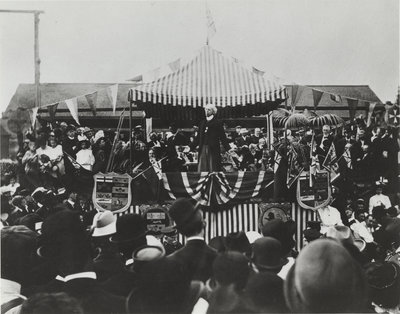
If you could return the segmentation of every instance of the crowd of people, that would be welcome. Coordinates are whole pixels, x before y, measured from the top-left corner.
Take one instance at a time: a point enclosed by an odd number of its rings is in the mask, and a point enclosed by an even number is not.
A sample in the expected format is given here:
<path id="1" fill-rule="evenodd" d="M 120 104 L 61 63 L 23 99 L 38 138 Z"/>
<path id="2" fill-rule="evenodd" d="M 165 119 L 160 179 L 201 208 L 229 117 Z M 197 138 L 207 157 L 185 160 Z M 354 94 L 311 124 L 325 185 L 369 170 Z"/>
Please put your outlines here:
<path id="1" fill-rule="evenodd" d="M 41 129 L 29 134 L 21 142 L 16 169 L 2 176 L 1 196 L 2 294 L 2 313 L 152 313 L 156 312 L 179 313 L 340 312 L 358 312 L 399 313 L 400 295 L 400 201 L 398 183 L 398 130 L 374 125 L 367 127 L 363 119 L 359 118 L 342 128 L 323 127 L 320 135 L 309 129 L 275 132 L 272 144 L 267 129 L 257 128 L 250 131 L 237 125 L 231 133 L 224 124 L 225 136 L 230 148 L 220 147 L 223 171 L 276 171 L 277 153 L 285 161 L 290 151 L 296 151 L 297 163 L 309 171 L 315 161 L 322 170 L 331 149 L 335 148 L 340 179 L 335 183 L 332 199 L 329 206 L 318 209 L 318 221 L 310 221 L 303 233 L 305 247 L 300 250 L 294 241 L 296 222 L 271 219 L 259 231 L 236 232 L 204 242 L 204 222 L 201 209 L 187 200 L 175 200 L 168 212 L 175 224 L 156 234 L 147 231 L 144 218 L 136 214 L 126 214 L 118 217 L 107 211 L 99 213 L 93 208 L 91 192 L 76 184 L 80 175 L 101 172 L 114 171 L 119 172 L 140 171 L 150 166 L 157 167 L 163 172 L 181 171 L 196 171 L 199 158 L 199 130 L 196 126 L 189 135 L 172 124 L 166 133 L 152 132 L 146 142 L 142 126 L 135 127 L 132 141 L 133 153 L 131 162 L 129 134 L 121 131 L 95 130 L 61 123 L 43 124 Z M 179 243 L 177 233 L 185 238 L 185 244 Z"/>
<path id="2" fill-rule="evenodd" d="M 29 214 L 12 225 L 1 228 L 1 291 L 2 313 L 176 313 L 294 313 L 298 312 L 333 313 L 400 313 L 400 218 L 390 216 L 381 205 L 372 207 L 372 214 L 376 221 L 373 230 L 366 224 L 364 230 L 370 233 L 372 242 L 364 240 L 357 218 L 352 216 L 346 224 L 337 224 L 323 229 L 320 221 L 310 221 L 303 233 L 305 244 L 298 253 L 294 239 L 295 222 L 273 219 L 265 223 L 260 231 L 236 232 L 213 238 L 207 244 L 204 239 L 204 222 L 202 210 L 188 199 L 177 199 L 168 210 L 174 224 L 157 233 L 148 231 L 144 218 L 138 214 L 127 214 L 116 217 L 111 211 L 97 212 L 90 223 L 82 219 L 81 213 L 71 205 L 71 198 L 65 204 L 56 204 L 39 228 L 34 214 Z M 179 232 L 186 240 L 183 245 L 176 239 Z"/>

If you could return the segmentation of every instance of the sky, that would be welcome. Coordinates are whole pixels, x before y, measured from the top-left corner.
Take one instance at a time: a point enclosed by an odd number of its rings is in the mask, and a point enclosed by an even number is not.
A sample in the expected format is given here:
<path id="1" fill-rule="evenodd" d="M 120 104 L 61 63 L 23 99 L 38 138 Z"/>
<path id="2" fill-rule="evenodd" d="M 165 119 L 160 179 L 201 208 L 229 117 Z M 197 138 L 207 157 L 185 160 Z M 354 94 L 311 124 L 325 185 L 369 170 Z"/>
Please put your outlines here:
<path id="1" fill-rule="evenodd" d="M 383 102 L 395 100 L 399 84 L 399 0 L 270 0 L 213 1 L 207 0 L 216 26 L 216 33 L 209 44 L 226 55 L 234 57 L 280 78 L 282 83 L 295 83 L 305 85 L 369 85 Z M 206 1 L 8 1 L 0 1 L 0 9 L 31 10 L 45 10 L 40 17 L 39 35 L 42 83 L 68 83 L 91 82 L 106 83 L 123 82 L 135 76 L 152 70 L 184 56 L 190 55 L 206 43 Z M 34 37 L 33 16 L 29 14 L 0 13 L 0 111 L 4 112 L 19 83 L 34 83 Z"/>

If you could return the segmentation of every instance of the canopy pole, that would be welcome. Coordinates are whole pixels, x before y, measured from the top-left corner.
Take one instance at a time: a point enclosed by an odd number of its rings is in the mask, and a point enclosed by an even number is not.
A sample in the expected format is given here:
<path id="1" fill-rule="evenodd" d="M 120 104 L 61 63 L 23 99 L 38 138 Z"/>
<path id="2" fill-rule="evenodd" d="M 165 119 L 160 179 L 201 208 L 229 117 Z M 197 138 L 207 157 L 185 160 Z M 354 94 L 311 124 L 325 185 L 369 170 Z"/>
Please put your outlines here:
<path id="1" fill-rule="evenodd" d="M 130 100 L 130 106 L 129 123 L 129 131 L 130 129 L 129 138 L 130 143 L 129 158 L 129 174 L 133 173 L 132 172 L 132 167 L 133 163 L 132 160 L 133 156 L 133 152 L 132 143 L 133 145 L 132 136 L 132 100 Z"/>

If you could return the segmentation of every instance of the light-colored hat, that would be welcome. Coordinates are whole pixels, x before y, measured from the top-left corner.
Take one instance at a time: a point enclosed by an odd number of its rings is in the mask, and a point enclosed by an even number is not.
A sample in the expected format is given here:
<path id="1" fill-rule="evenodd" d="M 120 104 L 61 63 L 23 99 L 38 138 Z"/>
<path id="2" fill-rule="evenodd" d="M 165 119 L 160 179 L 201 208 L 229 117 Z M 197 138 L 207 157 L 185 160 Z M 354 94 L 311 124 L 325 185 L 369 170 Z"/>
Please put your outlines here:
<path id="1" fill-rule="evenodd" d="M 105 137 L 104 131 L 102 130 L 100 130 L 96 132 L 94 137 L 94 141 L 95 143 L 101 138 Z"/>
<path id="2" fill-rule="evenodd" d="M 93 226 L 94 230 L 92 236 L 94 237 L 98 237 L 110 235 L 116 233 L 116 218 L 111 211 L 105 210 L 107 211 L 102 212 L 98 212 L 94 217 L 93 222 Z"/>
<path id="3" fill-rule="evenodd" d="M 249 131 L 245 128 L 241 128 L 240 130 L 240 134 L 247 134 L 248 132 Z"/>

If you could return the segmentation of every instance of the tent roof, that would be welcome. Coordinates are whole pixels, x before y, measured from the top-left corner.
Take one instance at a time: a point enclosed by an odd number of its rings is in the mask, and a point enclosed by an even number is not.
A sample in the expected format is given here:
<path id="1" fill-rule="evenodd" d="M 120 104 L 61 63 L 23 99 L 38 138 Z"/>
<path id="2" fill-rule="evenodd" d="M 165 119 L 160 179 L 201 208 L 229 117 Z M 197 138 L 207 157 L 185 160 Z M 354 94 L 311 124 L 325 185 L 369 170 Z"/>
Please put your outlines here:
<path id="1" fill-rule="evenodd" d="M 233 58 L 225 56 L 220 52 L 206 45 L 192 58 L 182 65 L 175 65 L 169 73 L 152 81 L 130 89 L 128 98 L 136 103 L 150 115 L 160 115 L 160 110 L 155 111 L 148 107 L 167 105 L 178 107 L 201 108 L 208 103 L 212 103 L 221 108 L 226 109 L 240 106 L 245 107 L 251 105 L 255 107 L 248 113 L 255 114 L 266 113 L 286 98 L 285 87 L 272 80 L 265 78 L 264 72 L 246 66 Z"/>

